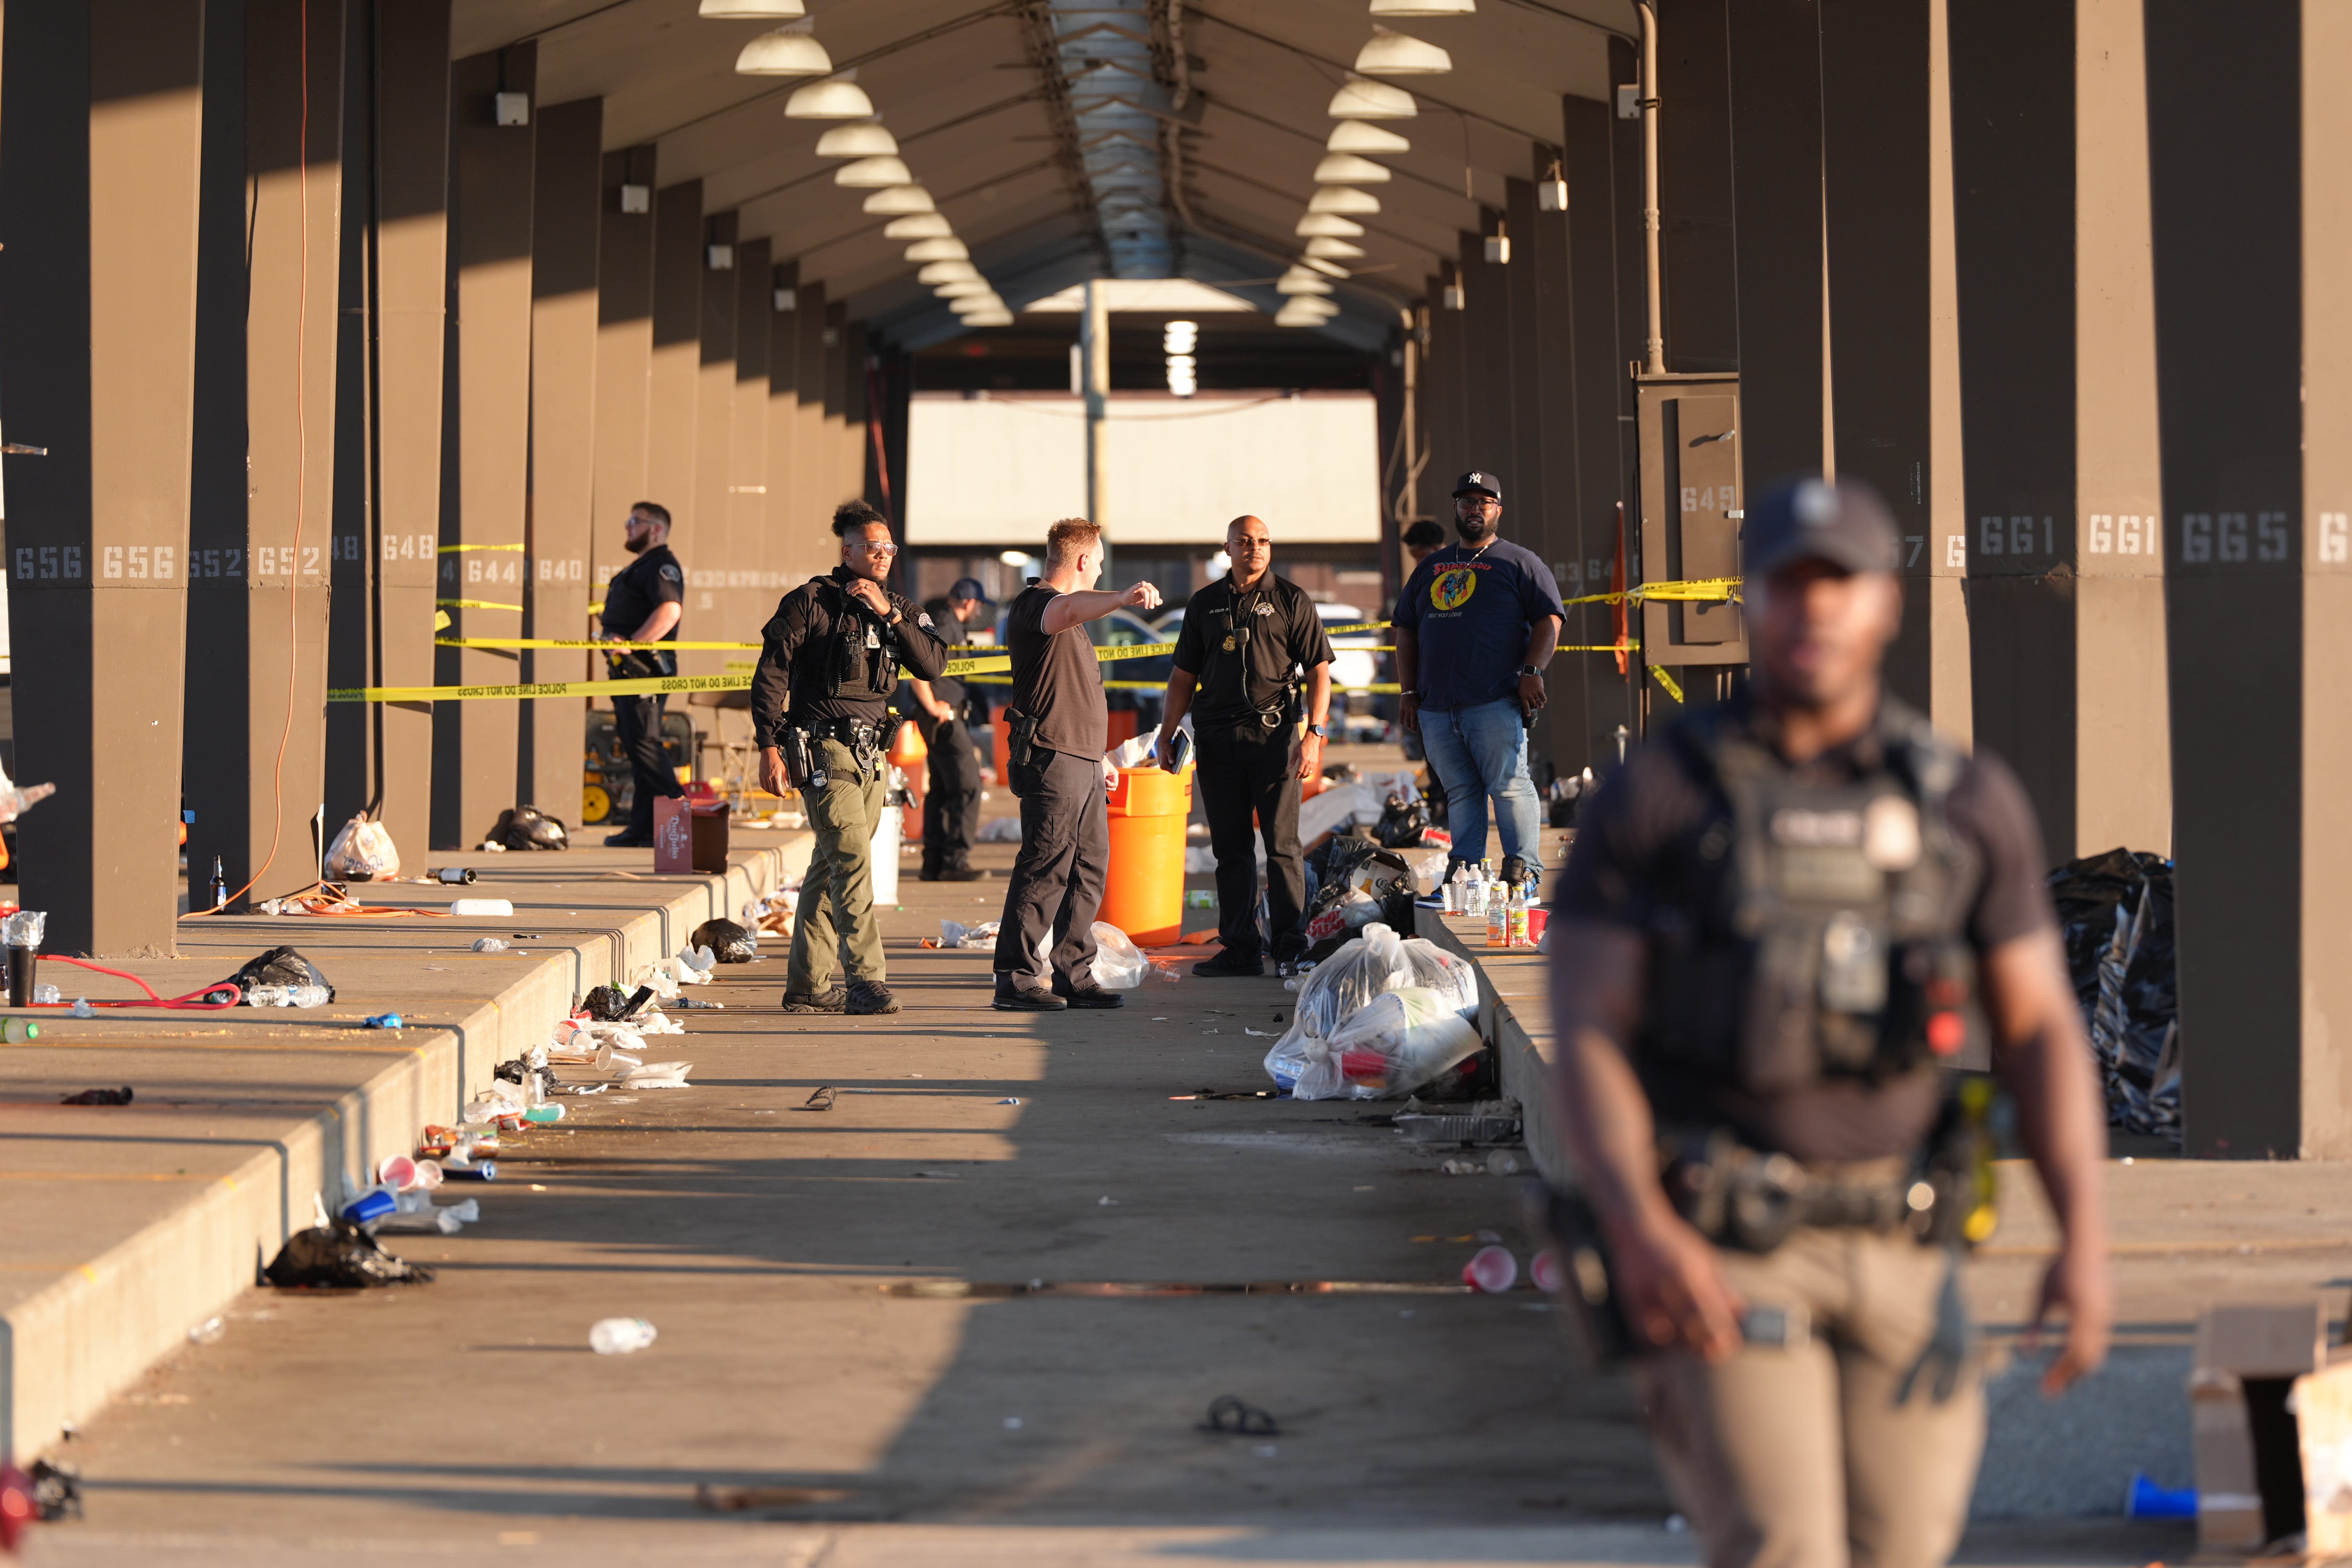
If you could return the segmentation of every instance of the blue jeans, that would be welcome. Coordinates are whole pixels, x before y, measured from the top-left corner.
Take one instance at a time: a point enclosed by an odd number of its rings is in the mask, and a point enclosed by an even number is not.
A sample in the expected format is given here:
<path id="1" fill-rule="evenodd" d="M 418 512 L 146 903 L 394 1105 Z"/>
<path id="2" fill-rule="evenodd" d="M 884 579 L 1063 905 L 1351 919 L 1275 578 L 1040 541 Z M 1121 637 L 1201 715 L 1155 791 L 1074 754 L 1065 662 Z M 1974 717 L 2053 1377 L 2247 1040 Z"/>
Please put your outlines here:
<path id="1" fill-rule="evenodd" d="M 1540 818 L 1538 797 L 1528 766 L 1528 733 L 1517 699 L 1509 699 L 1454 710 L 1421 710 L 1418 720 L 1427 761 L 1445 794 L 1454 858 L 1473 862 L 1485 857 L 1490 795 L 1499 805 L 1496 815 L 1504 857 L 1520 856 L 1531 868 L 1538 865 Z"/>

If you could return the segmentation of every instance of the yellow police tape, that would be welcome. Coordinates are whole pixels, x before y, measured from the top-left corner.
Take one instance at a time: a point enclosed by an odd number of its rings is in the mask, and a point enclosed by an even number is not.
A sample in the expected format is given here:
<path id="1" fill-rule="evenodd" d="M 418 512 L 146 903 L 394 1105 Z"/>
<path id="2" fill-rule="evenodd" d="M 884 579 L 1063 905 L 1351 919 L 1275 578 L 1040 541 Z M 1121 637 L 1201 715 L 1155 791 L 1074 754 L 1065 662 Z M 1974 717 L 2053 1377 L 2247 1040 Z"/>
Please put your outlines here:
<path id="1" fill-rule="evenodd" d="M 525 552 L 526 546 L 520 543 L 461 543 L 438 546 L 438 553 L 453 553 L 473 552 Z"/>
<path id="2" fill-rule="evenodd" d="M 639 649 L 758 651 L 762 644 L 723 641 L 638 642 L 602 639 L 436 637 L 435 646 L 491 650 L 527 649 L 572 649 L 617 651 Z"/>
<path id="3" fill-rule="evenodd" d="M 458 598 L 440 598 L 436 601 L 436 606 L 521 612 L 525 607 L 518 605 Z"/>

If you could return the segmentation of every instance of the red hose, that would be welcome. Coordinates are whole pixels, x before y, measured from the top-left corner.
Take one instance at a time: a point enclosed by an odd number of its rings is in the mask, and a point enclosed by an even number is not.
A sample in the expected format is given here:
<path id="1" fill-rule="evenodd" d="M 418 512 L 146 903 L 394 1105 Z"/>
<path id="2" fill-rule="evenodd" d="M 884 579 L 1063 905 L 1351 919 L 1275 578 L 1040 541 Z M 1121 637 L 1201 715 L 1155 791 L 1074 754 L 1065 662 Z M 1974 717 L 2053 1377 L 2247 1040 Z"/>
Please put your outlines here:
<path id="1" fill-rule="evenodd" d="M 140 976 L 80 959 L 63 955 L 44 955 L 49 962 L 59 962 L 132 982 L 146 993 L 147 1000 L 91 1000 L 92 1007 L 156 1007 L 192 1010 L 216 1010 L 237 1006 L 242 997 L 242 990 L 232 982 L 216 983 L 183 996 L 164 999 Z M 202 999 L 225 991 L 230 994 L 226 1002 L 215 1002 Z M 31 1004 L 37 1007 L 67 1008 L 71 1003 Z"/>

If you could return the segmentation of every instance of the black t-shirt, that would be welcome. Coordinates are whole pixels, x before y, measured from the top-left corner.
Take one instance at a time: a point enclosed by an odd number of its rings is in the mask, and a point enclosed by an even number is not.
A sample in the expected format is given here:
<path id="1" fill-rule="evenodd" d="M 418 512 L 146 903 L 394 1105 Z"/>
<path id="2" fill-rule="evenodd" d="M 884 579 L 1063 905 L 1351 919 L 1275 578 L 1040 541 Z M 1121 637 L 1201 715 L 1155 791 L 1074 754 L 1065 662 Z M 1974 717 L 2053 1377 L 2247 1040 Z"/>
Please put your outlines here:
<path id="1" fill-rule="evenodd" d="M 1172 658 L 1173 666 L 1200 679 L 1192 710 L 1196 726 L 1265 728 L 1261 715 L 1269 709 L 1278 710 L 1280 721 L 1296 721 L 1299 711 L 1299 690 L 1291 683 L 1294 669 L 1310 672 L 1334 657 L 1314 604 L 1302 588 L 1269 570 L 1247 591 L 1237 590 L 1231 574 L 1196 593 L 1188 605 Z"/>
<path id="2" fill-rule="evenodd" d="M 608 582 L 600 625 L 608 633 L 630 639 L 663 603 L 684 603 L 684 574 L 679 562 L 665 543 L 650 547 Z M 651 656 L 659 661 L 663 675 L 676 674 L 676 654 L 665 651 Z M 678 626 L 674 626 L 659 641 L 676 641 L 678 636 Z"/>
<path id="3" fill-rule="evenodd" d="M 1699 774 L 1684 749 L 1655 740 L 1635 750 L 1580 813 L 1578 834 L 1551 905 L 1556 919 L 1593 921 L 1642 933 L 1696 918 L 1696 909 L 1715 898 L 1736 857 L 1699 855 L 1696 845 L 1717 823 L 1729 832 L 1732 806 L 1713 781 Z M 1942 1097 L 1939 1072 L 1932 1065 L 1880 1085 L 1836 1078 L 1746 1102 L 1735 1127 L 1752 1145 L 1808 1159 L 1855 1161 L 1911 1152 L 1930 1131 Z M 1975 845 L 1981 879 L 1969 901 L 1964 934 L 1979 954 L 2056 923 L 2045 880 L 2048 863 L 2032 805 L 2009 766 L 1979 751 L 1967 761 L 1945 804 L 1953 830 Z M 1633 1064 L 1661 1124 L 1705 1127 L 1728 1121 L 1717 1087 L 1643 1060 L 1637 1049 Z M 1875 771 L 1882 742 L 1875 728 L 1795 770 L 1799 775 L 1841 782 Z M 1769 735 L 1769 724 L 1742 705 L 1751 734 Z M 1716 884 L 1691 876 L 1694 867 L 1715 867 Z"/>
<path id="4" fill-rule="evenodd" d="M 935 679 L 948 660 L 947 643 L 931 626 L 930 617 L 895 592 L 887 600 L 905 619 L 892 626 L 849 595 L 846 585 L 853 576 L 844 566 L 824 577 L 813 579 L 785 595 L 762 631 L 763 647 L 752 681 L 753 731 L 761 744 L 771 744 L 786 712 L 800 722 L 841 719 L 878 725 L 883 722 L 901 667 L 919 679 Z M 835 626 L 845 624 L 863 678 L 835 692 L 839 651 Z"/>
<path id="5" fill-rule="evenodd" d="M 1475 706 L 1515 697 L 1532 626 L 1545 617 L 1565 617 L 1552 571 L 1528 549 L 1497 538 L 1478 551 L 1457 542 L 1432 552 L 1411 574 L 1393 613 L 1393 625 L 1416 632 L 1418 658 L 1417 681 L 1423 708 L 1447 710 Z"/>
<path id="6" fill-rule="evenodd" d="M 1049 635 L 1041 626 L 1045 610 L 1061 592 L 1034 579 L 1012 603 L 1008 613 L 1007 643 L 1012 663 L 1011 706 L 1037 719 L 1034 744 L 1055 751 L 1096 759 L 1107 750 L 1108 712 L 1100 666 L 1083 623 Z"/>

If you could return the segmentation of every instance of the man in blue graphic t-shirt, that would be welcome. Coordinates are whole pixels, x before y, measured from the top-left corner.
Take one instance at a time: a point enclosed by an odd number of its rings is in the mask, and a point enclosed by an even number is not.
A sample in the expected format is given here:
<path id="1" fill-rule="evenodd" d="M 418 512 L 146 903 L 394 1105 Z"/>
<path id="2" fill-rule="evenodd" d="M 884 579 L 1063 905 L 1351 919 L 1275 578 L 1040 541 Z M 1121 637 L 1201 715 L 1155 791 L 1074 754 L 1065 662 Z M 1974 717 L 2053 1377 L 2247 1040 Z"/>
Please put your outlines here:
<path id="1" fill-rule="evenodd" d="M 1447 868 L 1485 857 L 1489 796 L 1495 799 L 1507 879 L 1517 879 L 1536 866 L 1540 812 L 1528 765 L 1528 719 L 1547 701 L 1542 672 L 1553 655 L 1565 614 L 1552 573 L 1531 551 L 1498 539 L 1501 484 L 1491 473 L 1475 470 L 1461 476 L 1454 491 L 1460 543 L 1431 552 L 1411 574 L 1393 614 L 1402 723 L 1421 735 L 1430 766 L 1445 793 L 1454 850 Z"/>

